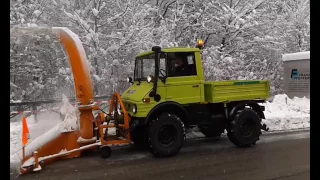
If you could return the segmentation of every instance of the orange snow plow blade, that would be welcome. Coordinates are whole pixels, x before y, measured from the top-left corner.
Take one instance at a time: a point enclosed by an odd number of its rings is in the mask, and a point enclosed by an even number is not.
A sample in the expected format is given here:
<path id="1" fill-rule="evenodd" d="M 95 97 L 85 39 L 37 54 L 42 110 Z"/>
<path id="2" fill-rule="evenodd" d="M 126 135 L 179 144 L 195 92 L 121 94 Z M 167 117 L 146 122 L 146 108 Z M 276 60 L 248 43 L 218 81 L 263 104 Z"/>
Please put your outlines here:
<path id="1" fill-rule="evenodd" d="M 110 102 L 109 113 L 106 118 L 104 113 L 99 112 L 97 117 L 95 119 L 92 113 L 93 110 L 99 110 L 98 106 L 94 104 L 92 84 L 91 79 L 88 62 L 86 58 L 85 52 L 80 40 L 73 32 L 66 28 L 54 27 L 53 32 L 57 34 L 61 43 L 64 47 L 68 55 L 71 68 L 73 74 L 75 91 L 77 100 L 77 104 L 76 106 L 80 113 L 79 124 L 79 129 L 77 130 L 71 128 L 66 130 L 60 126 L 67 122 L 66 118 L 50 130 L 37 138 L 29 144 L 23 146 L 22 153 L 23 155 L 20 166 L 20 174 L 24 174 L 33 171 L 39 171 L 44 166 L 61 159 L 65 159 L 79 157 L 83 150 L 93 150 L 100 146 L 102 157 L 110 157 L 111 150 L 109 146 L 113 146 L 130 144 L 131 140 L 129 130 L 129 124 L 130 118 L 126 110 L 118 93 L 113 94 Z M 120 105 L 122 112 L 123 121 L 118 122 L 118 115 L 116 109 Z M 111 136 L 107 135 L 108 129 L 113 127 L 117 128 L 116 135 Z M 108 123 L 112 120 L 116 122 L 114 126 Z M 107 126 L 103 123 L 107 121 Z"/>

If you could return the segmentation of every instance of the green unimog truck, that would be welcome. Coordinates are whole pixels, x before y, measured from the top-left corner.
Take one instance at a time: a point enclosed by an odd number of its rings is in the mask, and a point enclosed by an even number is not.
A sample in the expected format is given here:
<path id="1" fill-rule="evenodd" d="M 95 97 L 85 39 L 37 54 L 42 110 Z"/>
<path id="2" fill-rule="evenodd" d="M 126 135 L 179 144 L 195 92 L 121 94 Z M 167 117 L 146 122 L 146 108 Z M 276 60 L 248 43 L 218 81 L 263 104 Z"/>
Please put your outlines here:
<path id="1" fill-rule="evenodd" d="M 128 82 L 132 84 L 128 89 L 124 91 L 121 97 L 126 109 L 130 116 L 130 129 L 131 139 L 136 145 L 148 147 L 153 154 L 158 157 L 164 157 L 177 154 L 183 145 L 186 135 L 186 129 L 195 127 L 197 126 L 204 135 L 208 137 L 220 136 L 226 128 L 229 140 L 238 147 L 249 147 L 255 144 L 261 134 L 261 130 L 268 130 L 265 124 L 260 121 L 265 118 L 264 113 L 264 106 L 259 105 L 259 103 L 264 103 L 269 96 L 269 82 L 265 80 L 245 81 L 213 81 L 205 82 L 204 77 L 201 56 L 201 47 L 200 45 L 195 48 L 161 48 L 157 46 L 153 47 L 151 51 L 141 53 L 136 56 L 133 78 L 128 77 Z"/>

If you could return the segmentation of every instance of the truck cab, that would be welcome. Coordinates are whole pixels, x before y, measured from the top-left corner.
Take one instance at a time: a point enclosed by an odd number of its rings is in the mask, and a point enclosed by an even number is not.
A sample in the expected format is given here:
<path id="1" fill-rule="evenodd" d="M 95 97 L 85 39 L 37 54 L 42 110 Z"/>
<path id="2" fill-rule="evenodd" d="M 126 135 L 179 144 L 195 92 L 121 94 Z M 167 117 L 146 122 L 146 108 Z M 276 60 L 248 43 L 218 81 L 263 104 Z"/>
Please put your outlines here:
<path id="1" fill-rule="evenodd" d="M 153 104 L 170 101 L 182 104 L 199 103 L 204 101 L 204 89 L 203 87 L 204 79 L 200 54 L 200 50 L 197 48 L 166 48 L 161 51 L 158 56 L 159 56 L 158 70 L 155 69 L 155 53 L 152 51 L 141 53 L 136 56 L 135 62 L 134 77 L 128 79 L 132 79 L 132 86 L 122 94 L 122 100 L 130 102 L 140 104 L 146 103 Z M 158 81 L 156 87 L 154 87 L 154 82 L 156 78 L 156 74 L 155 71 L 158 71 Z M 152 98 L 150 92 L 156 88 L 156 94 L 153 96 L 157 98 Z"/>

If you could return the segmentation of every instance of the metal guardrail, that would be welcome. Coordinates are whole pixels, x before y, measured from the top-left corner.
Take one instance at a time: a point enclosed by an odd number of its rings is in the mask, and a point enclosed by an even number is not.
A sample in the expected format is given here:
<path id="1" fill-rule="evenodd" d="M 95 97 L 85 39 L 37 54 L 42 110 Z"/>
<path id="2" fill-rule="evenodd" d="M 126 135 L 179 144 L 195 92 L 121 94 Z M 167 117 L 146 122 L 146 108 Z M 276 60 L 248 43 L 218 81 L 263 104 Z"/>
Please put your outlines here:
<path id="1" fill-rule="evenodd" d="M 10 102 L 10 106 L 14 106 L 29 105 L 37 105 L 42 104 L 59 103 L 63 101 L 60 99 L 53 99 L 51 100 L 45 100 L 31 101 L 15 102 Z M 111 97 L 109 95 L 107 96 L 98 96 L 94 97 L 95 100 L 100 99 L 106 99 L 106 100 Z M 71 98 L 67 98 L 71 101 L 75 101 L 75 98 L 73 97 Z"/>
<path id="2" fill-rule="evenodd" d="M 41 104 L 46 104 L 61 103 L 62 101 L 62 99 L 53 99 L 51 100 L 45 100 L 31 101 L 15 102 L 11 102 L 10 105 L 12 107 L 16 107 L 18 108 L 17 111 L 11 111 L 10 114 L 10 119 L 13 118 L 18 115 L 24 112 L 25 112 L 29 109 L 31 109 L 30 113 L 31 112 L 37 112 L 40 110 L 37 110 L 37 106 L 41 106 Z M 94 97 L 94 99 L 95 101 L 99 99 L 103 99 L 107 100 L 112 96 L 108 95 L 106 96 L 98 96 Z M 74 97 L 72 98 L 67 98 L 71 101 L 75 102 L 75 98 Z"/>

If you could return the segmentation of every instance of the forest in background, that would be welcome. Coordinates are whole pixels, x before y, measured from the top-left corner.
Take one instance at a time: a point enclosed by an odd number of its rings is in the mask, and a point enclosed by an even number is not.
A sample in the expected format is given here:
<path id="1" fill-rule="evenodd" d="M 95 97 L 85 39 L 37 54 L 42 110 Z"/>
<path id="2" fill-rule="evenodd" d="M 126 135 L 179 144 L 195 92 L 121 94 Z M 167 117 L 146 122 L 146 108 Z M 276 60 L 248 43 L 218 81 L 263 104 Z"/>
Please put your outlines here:
<path id="1" fill-rule="evenodd" d="M 80 37 L 89 60 L 95 95 L 107 95 L 115 91 L 122 91 L 129 85 L 125 82 L 127 76 L 133 76 L 134 57 L 137 53 L 148 50 L 155 45 L 166 47 L 180 46 L 187 47 L 195 47 L 197 39 L 204 39 L 204 46 L 202 54 L 205 77 L 207 81 L 224 80 L 238 80 L 265 79 L 271 81 L 271 95 L 283 93 L 282 80 L 282 54 L 291 53 L 310 50 L 310 0 L 162 0 L 20 0 L 10 0 L 10 100 L 17 100 L 24 101 L 28 100 L 49 99 L 60 97 L 64 94 L 68 96 L 74 96 L 72 75 L 65 55 L 59 43 L 47 28 L 38 28 L 59 26 L 68 27 Z M 31 27 L 31 30 L 19 31 L 14 27 Z"/>

